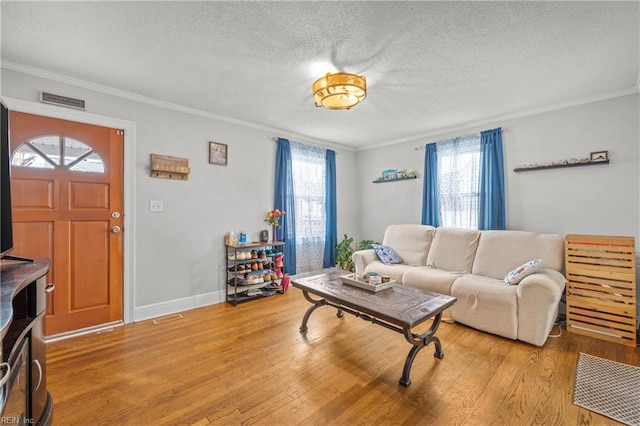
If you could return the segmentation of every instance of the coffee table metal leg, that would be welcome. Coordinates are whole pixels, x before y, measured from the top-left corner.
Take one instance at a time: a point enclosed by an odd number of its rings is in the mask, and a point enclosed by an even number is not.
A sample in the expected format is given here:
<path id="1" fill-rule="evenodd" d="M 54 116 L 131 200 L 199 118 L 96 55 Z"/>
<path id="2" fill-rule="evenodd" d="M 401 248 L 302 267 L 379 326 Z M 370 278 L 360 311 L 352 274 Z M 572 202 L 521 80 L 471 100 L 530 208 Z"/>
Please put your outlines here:
<path id="1" fill-rule="evenodd" d="M 304 333 L 308 331 L 307 323 L 310 316 L 317 308 L 327 305 L 328 301 L 324 299 L 317 300 L 310 297 L 307 291 L 303 291 L 304 296 L 312 305 L 308 309 L 304 315 L 300 328 L 300 332 Z"/>
<path id="2" fill-rule="evenodd" d="M 435 347 L 434 357 L 441 359 L 444 357 L 440 340 L 436 337 L 434 335 L 441 321 L 442 313 L 438 313 L 434 318 L 433 323 L 429 329 L 424 333 L 420 335 L 417 335 L 411 332 L 410 328 L 405 328 L 403 329 L 406 340 L 413 345 L 406 358 L 403 370 L 402 376 L 398 382 L 405 387 L 411 385 L 410 374 L 411 368 L 416 356 L 420 350 L 427 346 L 429 343 L 433 342 Z"/>

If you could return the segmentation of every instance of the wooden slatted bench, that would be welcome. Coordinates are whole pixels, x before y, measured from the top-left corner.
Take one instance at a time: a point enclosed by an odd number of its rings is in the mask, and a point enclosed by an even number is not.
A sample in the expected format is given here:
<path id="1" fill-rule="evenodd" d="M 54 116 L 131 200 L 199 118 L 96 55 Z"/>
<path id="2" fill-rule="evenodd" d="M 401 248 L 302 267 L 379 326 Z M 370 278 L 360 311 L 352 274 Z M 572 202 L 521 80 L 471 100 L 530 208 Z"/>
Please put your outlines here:
<path id="1" fill-rule="evenodd" d="M 598 236 L 592 235 L 567 235 L 565 241 L 566 276 L 567 280 L 566 293 L 567 331 L 630 346 L 637 346 L 637 311 L 635 241 L 633 237 Z"/>

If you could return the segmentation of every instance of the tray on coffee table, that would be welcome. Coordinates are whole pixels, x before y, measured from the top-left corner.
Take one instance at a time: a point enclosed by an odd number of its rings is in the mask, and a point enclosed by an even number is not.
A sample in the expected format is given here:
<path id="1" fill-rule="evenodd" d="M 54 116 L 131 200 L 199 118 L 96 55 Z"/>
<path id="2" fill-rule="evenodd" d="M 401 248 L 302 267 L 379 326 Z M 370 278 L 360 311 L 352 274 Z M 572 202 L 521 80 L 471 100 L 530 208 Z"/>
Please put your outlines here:
<path id="1" fill-rule="evenodd" d="M 387 289 L 393 286 L 397 282 L 392 280 L 385 283 L 375 284 L 371 284 L 356 276 L 356 274 L 350 274 L 346 275 L 340 276 L 341 281 L 345 284 L 353 286 L 370 291 L 375 292 Z"/>

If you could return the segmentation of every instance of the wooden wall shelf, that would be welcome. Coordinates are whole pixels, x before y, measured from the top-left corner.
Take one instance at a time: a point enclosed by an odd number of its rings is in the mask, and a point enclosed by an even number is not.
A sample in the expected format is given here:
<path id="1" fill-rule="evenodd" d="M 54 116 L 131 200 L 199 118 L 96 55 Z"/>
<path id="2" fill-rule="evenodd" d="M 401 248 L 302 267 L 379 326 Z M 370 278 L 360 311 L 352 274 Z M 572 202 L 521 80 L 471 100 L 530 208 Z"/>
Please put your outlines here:
<path id="1" fill-rule="evenodd" d="M 418 177 L 416 176 L 414 177 L 395 178 L 391 179 L 385 179 L 375 180 L 371 182 L 373 183 L 381 183 L 392 182 L 396 181 L 407 180 L 415 179 Z"/>
<path id="2" fill-rule="evenodd" d="M 546 166 L 526 167 L 518 168 L 514 168 L 513 171 L 516 172 L 531 171 L 536 170 L 551 169 L 571 167 L 587 166 L 596 165 L 609 164 L 609 160 L 603 160 L 599 161 L 579 162 L 571 164 L 561 164 Z"/>
<path id="3" fill-rule="evenodd" d="M 151 168 L 150 177 L 180 180 L 188 180 L 188 176 L 190 172 L 189 162 L 188 159 L 184 158 L 155 154 L 151 154 Z"/>

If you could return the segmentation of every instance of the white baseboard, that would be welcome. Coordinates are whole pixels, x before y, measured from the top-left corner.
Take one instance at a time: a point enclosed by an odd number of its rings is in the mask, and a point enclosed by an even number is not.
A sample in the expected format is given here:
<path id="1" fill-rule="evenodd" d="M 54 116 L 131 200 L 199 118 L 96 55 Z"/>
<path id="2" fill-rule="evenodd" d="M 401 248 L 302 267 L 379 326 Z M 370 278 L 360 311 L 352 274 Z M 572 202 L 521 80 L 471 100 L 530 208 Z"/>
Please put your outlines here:
<path id="1" fill-rule="evenodd" d="M 124 325 L 123 321 L 116 321 L 110 323 L 102 324 L 68 332 L 66 332 L 50 336 L 45 336 L 45 342 L 48 343 L 69 338 L 93 333 L 98 334 L 104 333 L 112 331 L 116 327 L 120 327 Z"/>
<path id="2" fill-rule="evenodd" d="M 225 298 L 224 290 L 200 295 L 154 304 L 137 307 L 134 307 L 133 318 L 133 322 L 143 321 L 149 319 L 184 311 L 206 306 L 223 302 Z"/>

